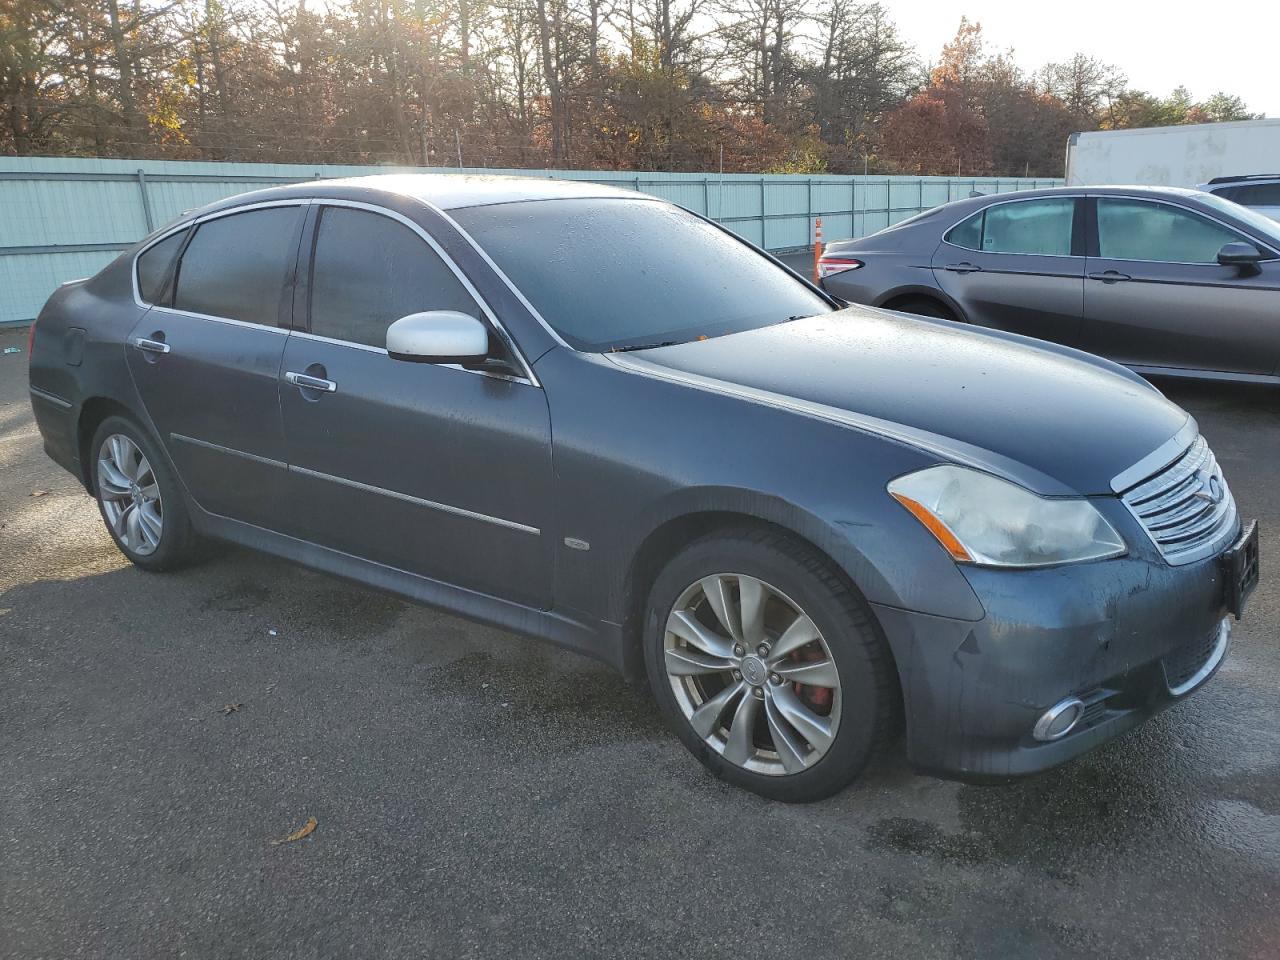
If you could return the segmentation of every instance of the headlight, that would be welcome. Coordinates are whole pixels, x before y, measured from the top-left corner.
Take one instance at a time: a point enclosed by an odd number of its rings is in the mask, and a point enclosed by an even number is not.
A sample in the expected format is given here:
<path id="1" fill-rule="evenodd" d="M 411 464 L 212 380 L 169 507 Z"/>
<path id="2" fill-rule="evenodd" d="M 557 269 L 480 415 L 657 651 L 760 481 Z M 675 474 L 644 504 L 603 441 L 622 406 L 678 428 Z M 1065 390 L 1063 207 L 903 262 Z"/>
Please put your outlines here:
<path id="1" fill-rule="evenodd" d="M 1056 499 L 1041 497 L 1017 485 L 972 469 L 942 464 L 898 478 L 888 485 L 888 492 L 905 507 L 936 537 L 957 561 L 990 566 L 1030 567 L 1100 559 L 1125 553 L 1126 544 L 1097 509 L 1084 498 Z"/>

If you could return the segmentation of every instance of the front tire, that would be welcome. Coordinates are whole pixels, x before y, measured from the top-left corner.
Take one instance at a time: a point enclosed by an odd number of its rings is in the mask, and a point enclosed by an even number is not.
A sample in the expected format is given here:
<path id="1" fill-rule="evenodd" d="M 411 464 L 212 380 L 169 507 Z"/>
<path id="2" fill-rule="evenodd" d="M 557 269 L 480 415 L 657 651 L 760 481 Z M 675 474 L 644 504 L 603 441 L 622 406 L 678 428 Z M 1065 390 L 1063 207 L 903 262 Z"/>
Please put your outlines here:
<path id="1" fill-rule="evenodd" d="M 899 696 L 888 647 L 865 602 L 815 549 L 778 531 L 745 529 L 716 534 L 694 542 L 672 559 L 653 584 L 644 621 L 644 646 L 649 681 L 662 712 L 686 747 L 717 776 L 766 797 L 795 803 L 827 798 L 850 783 L 896 732 Z"/>
<path id="2" fill-rule="evenodd" d="M 151 571 L 171 570 L 190 563 L 196 556 L 196 539 L 179 485 L 162 452 L 148 434 L 132 421 L 122 416 L 110 416 L 100 424 L 90 444 L 90 468 L 95 498 L 107 529 L 120 551 L 136 566 Z"/>

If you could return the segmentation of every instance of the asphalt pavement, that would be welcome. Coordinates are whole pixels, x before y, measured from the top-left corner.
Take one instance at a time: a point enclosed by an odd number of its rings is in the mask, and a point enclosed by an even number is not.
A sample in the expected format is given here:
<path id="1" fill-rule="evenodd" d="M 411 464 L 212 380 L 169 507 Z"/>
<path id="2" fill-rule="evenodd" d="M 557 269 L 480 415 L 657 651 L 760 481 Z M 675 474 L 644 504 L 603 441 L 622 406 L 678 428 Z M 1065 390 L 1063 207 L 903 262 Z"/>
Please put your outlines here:
<path id="1" fill-rule="evenodd" d="M 972 787 L 914 775 L 896 752 L 835 799 L 802 807 L 769 802 L 718 783 L 663 728 L 648 697 L 596 663 L 265 557 L 229 547 L 183 573 L 153 576 L 130 567 L 114 549 L 87 494 L 43 455 L 29 408 L 25 354 L 0 354 L 0 958 L 708 957 L 1097 958 L 1280 958 L 1280 389 L 1162 382 L 1159 386 L 1198 417 L 1245 513 L 1262 521 L 1264 577 L 1220 674 L 1199 693 L 1122 740 L 1060 770 L 1007 787 Z M 275 844 L 315 817 L 315 831 L 296 841 Z M 25 346 L 25 332 L 0 332 L 0 346 Z"/>

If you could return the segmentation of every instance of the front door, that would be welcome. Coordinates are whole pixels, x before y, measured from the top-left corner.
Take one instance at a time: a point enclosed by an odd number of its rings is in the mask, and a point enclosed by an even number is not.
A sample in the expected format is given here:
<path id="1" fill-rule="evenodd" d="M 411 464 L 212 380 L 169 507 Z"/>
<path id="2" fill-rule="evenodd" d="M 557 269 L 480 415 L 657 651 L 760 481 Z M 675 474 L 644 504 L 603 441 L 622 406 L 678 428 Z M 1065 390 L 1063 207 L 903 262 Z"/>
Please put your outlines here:
<path id="1" fill-rule="evenodd" d="M 284 441 L 279 409 L 278 380 L 288 331 L 279 324 L 287 317 L 302 220 L 302 206 L 269 206 L 218 217 L 199 223 L 178 262 L 160 271 L 162 278 L 152 284 L 150 254 L 162 255 L 164 241 L 140 255 L 139 292 L 153 304 L 132 330 L 126 348 L 129 368 L 147 411 L 186 488 L 200 507 L 212 513 L 278 529 L 285 482 Z"/>
<path id="2" fill-rule="evenodd" d="M 1168 202 L 1118 197 L 1098 197 L 1096 255 L 1087 260 L 1083 348 L 1131 365 L 1263 374 L 1274 373 L 1280 360 L 1280 260 L 1265 261 L 1257 275 L 1245 275 L 1238 267 L 1219 265 L 1216 255 L 1225 243 L 1242 241 L 1258 245 L 1229 226 Z"/>
<path id="3" fill-rule="evenodd" d="M 326 204 L 319 210 L 309 279 L 297 309 L 309 317 L 309 332 L 291 334 L 285 349 L 280 394 L 288 452 L 291 514 L 295 535 L 344 552 L 439 581 L 540 608 L 550 607 L 552 553 L 550 546 L 552 463 L 549 413 L 543 390 L 524 379 L 471 372 L 456 367 L 394 360 L 385 351 L 386 327 L 401 316 L 432 309 L 456 310 L 484 319 L 487 314 L 421 232 L 400 219 L 364 208 Z"/>
<path id="4" fill-rule="evenodd" d="M 1080 243 L 1076 197 L 1047 197 L 994 203 L 952 228 L 934 254 L 932 265 L 937 284 L 961 307 L 968 322 L 1069 345 L 1078 344 L 1083 311 L 1084 262 Z"/>

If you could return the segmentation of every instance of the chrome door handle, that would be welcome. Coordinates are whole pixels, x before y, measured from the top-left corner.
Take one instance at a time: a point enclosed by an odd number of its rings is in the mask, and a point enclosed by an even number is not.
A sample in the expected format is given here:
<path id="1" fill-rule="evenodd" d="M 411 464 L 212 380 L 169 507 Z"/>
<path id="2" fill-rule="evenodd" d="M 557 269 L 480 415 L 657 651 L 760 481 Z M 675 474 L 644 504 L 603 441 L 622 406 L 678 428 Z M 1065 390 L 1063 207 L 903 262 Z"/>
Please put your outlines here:
<path id="1" fill-rule="evenodd" d="M 285 372 L 285 379 L 290 383 L 298 387 L 326 392 L 336 392 L 336 382 L 302 373 L 292 372 Z"/>
<path id="2" fill-rule="evenodd" d="M 134 345 L 140 350 L 153 353 L 162 354 L 168 354 L 171 350 L 170 345 L 165 342 L 142 337 L 139 337 L 134 339 Z"/>
<path id="3" fill-rule="evenodd" d="M 1106 283 L 1113 283 L 1132 280 L 1130 276 L 1114 270 L 1109 270 L 1099 273 L 1092 273 L 1088 274 L 1089 279 L 1097 280 Z"/>
<path id="4" fill-rule="evenodd" d="M 954 264 L 945 264 L 944 269 L 948 271 L 963 274 L 974 272 L 981 272 L 982 268 L 969 262 L 962 262 Z"/>

